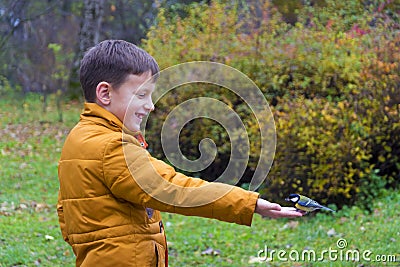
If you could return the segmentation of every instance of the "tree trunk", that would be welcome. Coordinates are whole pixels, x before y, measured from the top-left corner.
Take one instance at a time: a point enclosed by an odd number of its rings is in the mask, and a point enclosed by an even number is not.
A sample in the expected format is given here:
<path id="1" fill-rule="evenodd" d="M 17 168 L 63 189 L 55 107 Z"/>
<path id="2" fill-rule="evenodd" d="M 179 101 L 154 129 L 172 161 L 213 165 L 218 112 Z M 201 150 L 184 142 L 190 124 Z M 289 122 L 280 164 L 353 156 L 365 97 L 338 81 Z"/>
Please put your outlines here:
<path id="1" fill-rule="evenodd" d="M 81 58 L 85 51 L 90 47 L 94 45 L 99 42 L 99 38 L 101 25 L 104 9 L 104 0 L 85 0 L 84 3 L 83 17 L 82 26 L 80 33 L 80 52 Z"/>
<path id="2" fill-rule="evenodd" d="M 79 80 L 79 73 L 80 61 L 87 49 L 93 46 L 99 42 L 100 31 L 104 10 L 104 0 L 84 0 L 84 6 L 82 12 L 82 19 L 80 32 L 79 37 L 79 47 L 77 47 L 77 52 L 74 57 L 72 69 L 70 73 L 68 93 L 67 93 L 70 98 L 76 99 L 80 99 L 83 95 L 80 87 Z"/>

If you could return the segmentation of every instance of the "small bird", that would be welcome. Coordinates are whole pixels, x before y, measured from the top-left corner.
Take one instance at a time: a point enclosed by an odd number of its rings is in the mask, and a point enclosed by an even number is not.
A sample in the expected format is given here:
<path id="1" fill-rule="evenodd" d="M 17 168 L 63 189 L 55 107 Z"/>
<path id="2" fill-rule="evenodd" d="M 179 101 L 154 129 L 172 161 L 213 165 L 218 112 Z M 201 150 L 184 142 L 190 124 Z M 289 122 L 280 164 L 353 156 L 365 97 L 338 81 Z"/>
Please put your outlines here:
<path id="1" fill-rule="evenodd" d="M 295 207 L 299 210 L 310 212 L 314 211 L 318 209 L 326 210 L 328 211 L 335 212 L 335 211 L 329 208 L 319 204 L 319 203 L 305 196 L 297 194 L 291 194 L 284 200 L 289 201 L 295 203 Z"/>

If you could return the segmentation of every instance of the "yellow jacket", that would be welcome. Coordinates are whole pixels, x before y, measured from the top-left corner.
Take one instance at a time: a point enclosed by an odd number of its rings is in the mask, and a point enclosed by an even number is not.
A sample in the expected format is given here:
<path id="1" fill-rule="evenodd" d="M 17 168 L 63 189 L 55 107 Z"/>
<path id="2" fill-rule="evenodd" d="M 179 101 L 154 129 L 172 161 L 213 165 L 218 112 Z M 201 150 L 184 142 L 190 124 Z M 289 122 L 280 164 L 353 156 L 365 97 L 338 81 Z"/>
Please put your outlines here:
<path id="1" fill-rule="evenodd" d="M 72 129 L 65 142 L 59 163 L 59 179 L 60 185 L 57 209 L 63 238 L 71 245 L 76 256 L 76 266 L 165 266 L 167 249 L 160 211 L 211 218 L 250 226 L 258 194 L 225 184 L 209 183 L 197 178 L 191 178 L 177 172 L 167 164 L 152 157 L 141 145 L 135 133 L 123 134 L 123 123 L 111 113 L 94 103 L 86 103 L 79 123 Z M 200 188 L 206 188 L 205 191 L 195 191 Z M 147 186 L 142 182 L 147 180 Z M 214 199 L 220 193 L 221 197 Z M 196 206 L 195 203 L 205 203 Z"/>

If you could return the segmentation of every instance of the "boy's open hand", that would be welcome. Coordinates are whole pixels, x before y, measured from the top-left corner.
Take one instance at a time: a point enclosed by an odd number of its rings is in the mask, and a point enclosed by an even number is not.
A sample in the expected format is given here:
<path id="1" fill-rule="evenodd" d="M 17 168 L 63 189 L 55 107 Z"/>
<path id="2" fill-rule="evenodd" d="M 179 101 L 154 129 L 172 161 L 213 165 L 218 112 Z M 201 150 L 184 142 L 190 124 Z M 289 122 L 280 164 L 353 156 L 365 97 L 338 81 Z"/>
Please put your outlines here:
<path id="1" fill-rule="evenodd" d="M 289 207 L 282 207 L 278 204 L 276 203 L 272 203 L 266 200 L 260 198 L 257 201 L 255 212 L 263 217 L 278 218 L 291 218 L 304 216 L 305 212 L 299 211 L 295 208 Z"/>

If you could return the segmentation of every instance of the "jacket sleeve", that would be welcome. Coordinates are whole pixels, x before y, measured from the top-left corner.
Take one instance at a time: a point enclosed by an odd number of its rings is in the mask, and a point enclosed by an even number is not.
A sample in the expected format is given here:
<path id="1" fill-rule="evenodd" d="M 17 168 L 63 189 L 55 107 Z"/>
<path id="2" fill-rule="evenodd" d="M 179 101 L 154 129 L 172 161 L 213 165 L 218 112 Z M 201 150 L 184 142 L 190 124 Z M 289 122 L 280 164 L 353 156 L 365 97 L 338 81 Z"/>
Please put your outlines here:
<path id="1" fill-rule="evenodd" d="M 216 219 L 223 221 L 246 225 L 251 225 L 253 215 L 258 197 L 258 193 L 247 191 L 241 188 L 221 183 L 210 183 L 201 179 L 188 177 L 176 171 L 167 164 L 150 156 L 150 154 L 134 142 L 125 142 L 122 146 L 120 142 L 110 142 L 106 148 L 103 165 L 103 170 L 105 182 L 115 196 L 136 204 L 161 211 Z"/>
<path id="2" fill-rule="evenodd" d="M 61 203 L 60 191 L 58 195 L 57 208 L 57 212 L 62 235 L 64 240 L 69 243 L 68 235 L 67 234 L 66 229 L 64 216 L 62 202 Z"/>

